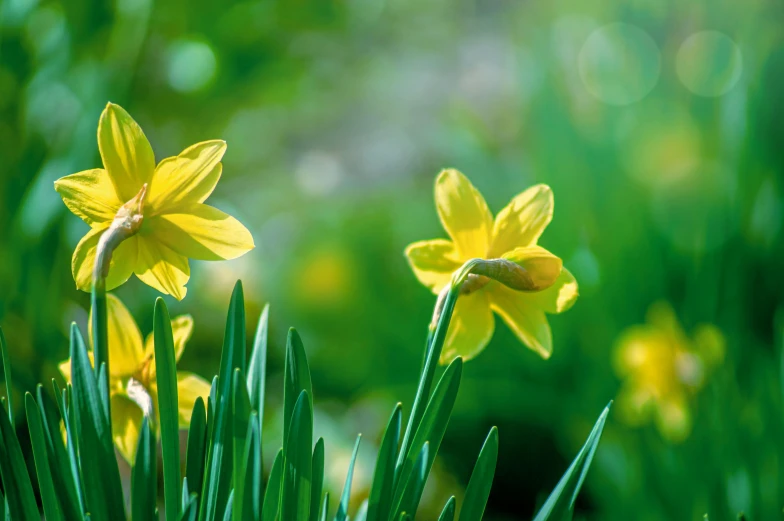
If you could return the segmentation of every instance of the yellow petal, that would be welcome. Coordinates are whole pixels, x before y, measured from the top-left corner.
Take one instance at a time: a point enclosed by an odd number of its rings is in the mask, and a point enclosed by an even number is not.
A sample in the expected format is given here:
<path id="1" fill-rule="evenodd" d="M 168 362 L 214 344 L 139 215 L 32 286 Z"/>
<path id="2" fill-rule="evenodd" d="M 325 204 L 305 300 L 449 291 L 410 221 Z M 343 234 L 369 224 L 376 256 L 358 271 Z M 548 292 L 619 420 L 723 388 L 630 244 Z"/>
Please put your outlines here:
<path id="1" fill-rule="evenodd" d="M 69 358 L 58 365 L 59 370 L 67 382 L 71 383 L 71 374 L 72 376 L 71 367 L 71 359 Z M 94 367 L 94 362 L 93 353 L 91 349 L 87 354 L 89 359 L 90 365 Z"/>
<path id="2" fill-rule="evenodd" d="M 221 176 L 222 168 L 220 162 L 226 150 L 226 142 L 219 140 L 213 140 L 196 144 L 188 148 L 175 157 L 164 159 L 157 167 L 153 175 L 147 198 L 147 203 L 151 209 L 152 214 L 158 213 L 164 209 L 179 205 L 183 203 L 200 203 L 207 199 L 212 192 Z"/>
<path id="3" fill-rule="evenodd" d="M 450 282 L 452 273 L 458 269 L 462 264 L 452 242 L 440 239 L 426 241 L 422 241 L 410 244 L 405 250 L 405 254 L 415 275 L 420 282 L 437 294 Z"/>
<path id="4" fill-rule="evenodd" d="M 139 253 L 137 266 L 134 270 L 138 278 L 147 284 L 165 294 L 170 294 L 179 300 L 184 298 L 187 290 L 185 286 L 190 276 L 189 267 L 187 258 L 173 251 L 165 245 L 146 237 L 138 237 L 138 249 Z"/>
<path id="5" fill-rule="evenodd" d="M 628 375 L 639 380 L 639 373 L 643 372 L 650 366 L 658 365 L 659 358 L 656 354 L 663 339 L 662 334 L 648 326 L 637 326 L 628 327 L 618 339 L 614 352 L 612 361 L 616 374 L 622 377 Z"/>
<path id="6" fill-rule="evenodd" d="M 155 238 L 179 254 L 189 258 L 204 260 L 224 260 L 238 257 L 254 248 L 254 242 L 250 233 L 239 221 L 225 213 L 205 204 L 191 203 L 168 209 L 166 214 L 156 216 L 149 220 L 150 229 Z"/>
<path id="7" fill-rule="evenodd" d="M 210 390 L 210 384 L 205 380 L 196 374 L 184 372 L 177 372 L 178 401 L 179 415 L 178 415 L 180 427 L 186 427 L 189 425 L 194 405 L 197 398 L 200 397 L 206 402 L 209 396 Z"/>
<path id="8" fill-rule="evenodd" d="M 140 433 L 143 417 L 143 413 L 140 407 L 133 401 L 123 394 L 115 394 L 111 398 L 112 431 L 115 445 L 122 457 L 131 464 L 134 460 Z"/>
<path id="9" fill-rule="evenodd" d="M 539 308 L 548 313 L 555 314 L 561 313 L 571 308 L 574 304 L 579 296 L 578 285 L 573 275 L 564 267 L 555 282 L 549 287 L 539 292 L 529 293 L 525 294 L 526 299 L 535 307 Z"/>
<path id="10" fill-rule="evenodd" d="M 439 363 L 446 364 L 452 361 L 455 357 L 460 356 L 467 360 L 475 357 L 486 347 L 492 337 L 494 330 L 494 321 L 486 291 L 480 290 L 474 293 L 459 296 L 447 334 Z"/>
<path id="11" fill-rule="evenodd" d="M 171 322 L 175 355 L 175 361 L 179 362 L 186 345 L 192 334 L 193 328 L 193 318 L 189 315 L 181 315 L 172 319 Z M 154 363 L 154 336 L 152 333 L 145 339 L 145 357 L 153 356 L 153 365 Z"/>
<path id="12" fill-rule="evenodd" d="M 531 295 L 521 292 L 515 291 L 500 285 L 493 285 L 489 292 L 492 309 L 497 312 L 508 326 L 525 345 L 536 352 L 545 359 L 549 358 L 552 352 L 552 333 L 543 310 L 535 306 L 526 297 Z"/>
<path id="13" fill-rule="evenodd" d="M 545 249 L 538 246 L 531 246 L 518 248 L 504 254 L 503 258 L 510 260 L 523 267 L 531 279 L 531 283 L 534 291 L 540 291 L 550 287 L 554 284 L 560 275 L 562 270 L 562 260 Z"/>
<path id="14" fill-rule="evenodd" d="M 91 226 L 100 223 L 110 223 L 123 203 L 118 197 L 107 172 L 102 169 L 92 169 L 63 177 L 55 181 L 55 189 L 60 195 L 71 212 L 78 216 Z"/>
<path id="15" fill-rule="evenodd" d="M 623 422 L 632 426 L 641 426 L 649 421 L 652 408 L 655 404 L 653 396 L 648 389 L 644 386 L 637 385 L 635 381 L 627 381 L 622 386 L 616 400 L 618 413 Z"/>
<path id="16" fill-rule="evenodd" d="M 101 115 L 98 127 L 98 143 L 104 166 L 107 171 L 119 197 L 123 202 L 131 200 L 139 191 L 144 183 L 149 183 L 155 168 L 155 162 L 152 149 L 141 128 L 121 106 L 109 102 Z"/>
<path id="17" fill-rule="evenodd" d="M 121 301 L 114 294 L 107 294 L 107 331 L 110 366 L 110 374 L 114 379 L 133 375 L 140 367 L 144 356 L 141 333 L 133 317 Z M 92 338 L 92 312 L 91 310 L 88 328 L 90 338 Z"/>
<path id="18" fill-rule="evenodd" d="M 482 195 L 463 174 L 452 168 L 441 172 L 437 178 L 435 188 L 435 197 L 438 213 L 443 226 L 454 242 L 457 251 L 462 259 L 477 258 L 483 258 L 487 255 L 493 224 L 492 216 Z"/>
<path id="19" fill-rule="evenodd" d="M 100 236 L 107 228 L 93 228 L 85 235 L 75 248 L 72 260 L 72 271 L 77 288 L 83 291 L 90 291 L 92 287 L 92 279 L 97 247 Z M 134 236 L 122 242 L 115 250 L 111 258 L 109 271 L 106 281 L 106 289 L 111 290 L 126 282 L 133 271 L 137 261 L 138 248 L 137 237 Z"/>
<path id="20" fill-rule="evenodd" d="M 497 216 L 493 225 L 492 240 L 489 257 L 497 257 L 508 251 L 520 247 L 534 245 L 552 219 L 553 211 L 553 197 L 551 189 L 547 185 L 540 184 L 530 188 L 515 197 Z"/>

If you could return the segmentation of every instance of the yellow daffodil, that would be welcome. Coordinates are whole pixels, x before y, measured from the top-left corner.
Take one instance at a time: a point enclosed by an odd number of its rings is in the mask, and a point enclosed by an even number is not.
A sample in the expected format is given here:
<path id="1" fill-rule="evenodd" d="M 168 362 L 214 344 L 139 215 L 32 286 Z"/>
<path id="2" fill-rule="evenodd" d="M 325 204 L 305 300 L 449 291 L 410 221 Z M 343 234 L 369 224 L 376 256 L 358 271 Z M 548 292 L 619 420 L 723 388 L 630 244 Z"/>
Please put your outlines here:
<path id="1" fill-rule="evenodd" d="M 536 185 L 516 196 L 494 219 L 483 197 L 464 175 L 453 169 L 440 172 L 435 185 L 435 201 L 440 220 L 451 240 L 438 239 L 413 243 L 407 247 L 405 253 L 417 279 L 437 294 L 450 282 L 452 274 L 466 261 L 474 258 L 487 259 L 506 259 L 523 267 L 527 278 L 526 290 L 513 289 L 487 277 L 473 275 L 465 282 L 456 304 L 441 356 L 441 363 L 447 363 L 457 356 L 469 359 L 480 353 L 491 339 L 494 329 L 493 311 L 499 314 L 521 342 L 547 359 L 552 353 L 552 335 L 545 313 L 560 313 L 570 308 L 578 297 L 577 283 L 571 273 L 562 266 L 562 260 L 538 245 L 537 241 L 553 216 L 553 198 L 551 189 L 545 185 Z"/>
<path id="2" fill-rule="evenodd" d="M 162 292 L 182 300 L 186 293 L 185 285 L 190 275 L 188 259 L 211 260 L 231 259 L 240 256 L 255 246 L 248 230 L 234 218 L 204 203 L 215 187 L 222 173 L 221 160 L 226 149 L 226 142 L 219 140 L 206 141 L 193 145 L 174 157 L 166 158 L 156 165 L 152 149 L 141 128 L 121 106 L 109 103 L 104 110 L 98 123 L 98 143 L 104 168 L 87 170 L 61 178 L 55 182 L 55 188 L 68 208 L 92 227 L 77 246 L 72 257 L 72 272 L 78 288 L 90 292 L 99 237 L 116 221 L 123 220 L 132 224 L 131 236 L 120 243 L 113 253 L 106 278 L 106 289 L 110 290 L 124 283 L 133 273 L 144 282 Z"/>
<path id="3" fill-rule="evenodd" d="M 131 314 L 117 297 L 107 294 L 108 330 L 108 345 L 111 359 L 110 376 L 110 391 L 112 428 L 115 444 L 122 456 L 129 462 L 133 460 L 144 415 L 150 416 L 153 425 L 157 425 L 157 388 L 153 338 L 151 333 L 143 343 L 141 333 Z M 180 427 L 188 427 L 195 400 L 200 397 L 207 401 L 211 385 L 197 374 L 177 371 L 177 383 Z M 193 320 L 189 315 L 177 316 L 171 322 L 174 342 L 175 358 L 178 362 L 193 330 Z M 71 359 L 60 364 L 59 369 L 70 383 L 71 377 Z"/>
<path id="4" fill-rule="evenodd" d="M 686 336 L 669 304 L 660 301 L 649 308 L 646 324 L 630 327 L 620 337 L 615 351 L 614 364 L 617 374 L 624 380 L 617 401 L 620 416 L 630 425 L 642 425 L 652 419 L 663 437 L 671 442 L 681 442 L 691 433 L 692 421 L 690 402 L 693 395 L 703 387 L 708 372 L 723 361 L 725 343 L 722 334 L 715 326 L 704 324 L 697 327 L 691 339 Z"/>

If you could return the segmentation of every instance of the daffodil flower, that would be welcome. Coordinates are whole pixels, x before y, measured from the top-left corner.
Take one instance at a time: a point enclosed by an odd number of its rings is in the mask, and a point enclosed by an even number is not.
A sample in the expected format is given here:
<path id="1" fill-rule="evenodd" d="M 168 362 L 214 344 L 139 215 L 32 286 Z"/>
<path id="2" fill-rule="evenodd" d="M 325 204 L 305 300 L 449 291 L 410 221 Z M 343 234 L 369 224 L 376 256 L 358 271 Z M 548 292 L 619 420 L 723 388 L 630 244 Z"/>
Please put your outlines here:
<path id="1" fill-rule="evenodd" d="M 72 258 L 72 272 L 78 288 L 87 292 L 91 290 L 93 271 L 100 237 L 113 225 L 123 224 L 127 229 L 127 237 L 114 249 L 106 276 L 106 289 L 110 290 L 124 283 L 133 273 L 144 282 L 162 292 L 183 299 L 190 274 L 188 259 L 217 260 L 236 258 L 254 247 L 252 236 L 240 222 L 223 212 L 204 203 L 215 187 L 222 173 L 221 160 L 226 149 L 226 142 L 219 140 L 206 141 L 193 145 L 174 157 L 166 158 L 156 165 L 151 146 L 138 124 L 120 106 L 109 103 L 103 111 L 98 124 L 98 143 L 104 168 L 91 169 L 64 177 L 55 182 L 55 188 L 68 208 L 92 227 L 78 244 Z"/>
<path id="2" fill-rule="evenodd" d="M 143 418 L 146 414 L 157 428 L 157 397 L 156 366 L 154 355 L 153 334 L 148 335 L 143 343 L 141 333 L 131 314 L 119 299 L 112 294 L 107 294 L 108 333 L 108 344 L 111 360 L 109 380 L 113 438 L 118 451 L 129 462 L 133 461 Z M 177 372 L 178 407 L 179 426 L 188 427 L 196 398 L 201 397 L 206 401 L 210 391 L 210 384 L 198 375 L 186 372 Z M 192 333 L 193 321 L 190 316 L 182 315 L 171 320 L 176 362 L 179 360 Z M 60 364 L 59 368 L 67 381 L 71 381 L 71 359 Z M 92 351 L 89 355 L 92 361 Z"/>
<path id="3" fill-rule="evenodd" d="M 536 185 L 516 196 L 494 219 L 483 197 L 464 175 L 452 168 L 439 173 L 435 186 L 435 201 L 440 220 L 451 240 L 438 239 L 413 243 L 406 248 L 405 252 L 411 267 L 419 281 L 438 295 L 450 282 L 452 274 L 470 259 L 503 259 L 523 268 L 524 284 L 503 284 L 495 277 L 471 274 L 462 287 L 462 293 L 457 301 L 441 355 L 441 363 L 447 363 L 457 356 L 467 359 L 475 357 L 486 347 L 494 332 L 493 310 L 499 314 L 521 342 L 545 358 L 552 354 L 552 333 L 545 313 L 560 313 L 570 308 L 578 297 L 577 281 L 562 265 L 561 259 L 536 244 L 553 215 L 553 195 L 548 185 Z"/>
<path id="4" fill-rule="evenodd" d="M 617 401 L 620 417 L 630 425 L 638 426 L 653 420 L 661 435 L 670 442 L 681 442 L 689 436 L 693 423 L 690 403 L 693 397 L 704 385 L 709 372 L 723 361 L 725 346 L 724 337 L 715 326 L 707 324 L 697 326 L 691 339 L 683 330 L 671 306 L 664 302 L 652 304 L 648 311 L 646 324 L 629 327 L 620 337 L 615 350 L 614 367 L 623 382 Z"/>

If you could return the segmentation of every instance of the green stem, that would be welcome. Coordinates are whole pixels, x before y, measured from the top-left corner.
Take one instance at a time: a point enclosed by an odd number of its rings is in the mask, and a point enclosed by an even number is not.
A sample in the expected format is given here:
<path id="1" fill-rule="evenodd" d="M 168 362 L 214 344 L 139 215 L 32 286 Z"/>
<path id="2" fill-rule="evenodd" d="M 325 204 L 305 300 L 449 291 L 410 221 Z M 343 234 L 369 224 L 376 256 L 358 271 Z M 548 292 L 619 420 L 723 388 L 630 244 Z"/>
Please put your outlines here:
<path id="1" fill-rule="evenodd" d="M 457 299 L 461 292 L 461 286 L 473 269 L 480 263 L 482 259 L 471 259 L 453 274 L 451 284 L 439 294 L 435 307 L 433 317 L 429 329 L 424 362 L 413 407 L 411 412 L 402 443 L 396 467 L 396 474 L 400 469 L 407 456 L 412 439 L 421 422 L 427 403 L 438 363 Z"/>

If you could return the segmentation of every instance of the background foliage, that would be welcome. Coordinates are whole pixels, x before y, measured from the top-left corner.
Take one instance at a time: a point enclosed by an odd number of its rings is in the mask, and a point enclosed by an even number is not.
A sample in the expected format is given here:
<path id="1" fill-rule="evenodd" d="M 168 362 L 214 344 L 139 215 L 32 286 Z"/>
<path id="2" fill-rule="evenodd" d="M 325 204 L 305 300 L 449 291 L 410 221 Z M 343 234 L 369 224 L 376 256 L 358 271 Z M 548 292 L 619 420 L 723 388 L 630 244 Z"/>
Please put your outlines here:
<path id="1" fill-rule="evenodd" d="M 307 345 L 316 390 L 316 434 L 345 441 L 325 448 L 336 468 L 326 470 L 333 490 L 341 487 L 356 431 L 375 444 L 394 399 L 411 403 L 433 297 L 411 275 L 401 252 L 410 241 L 443 236 L 432 203 L 432 181 L 440 168 L 454 165 L 470 177 L 495 211 L 531 183 L 548 182 L 555 192 L 555 218 L 541 242 L 560 254 L 581 283 L 581 299 L 569 313 L 552 318 L 555 352 L 547 363 L 525 350 L 501 324 L 486 352 L 464 367 L 462 387 L 435 471 L 440 477 L 426 492 L 425 501 L 441 505 L 455 485 L 466 486 L 476 452 L 491 424 L 500 426 L 499 464 L 487 518 L 500 520 L 530 517 L 587 435 L 599 410 L 620 388 L 610 360 L 616 340 L 627 327 L 642 322 L 650 303 L 669 300 L 687 331 L 703 321 L 718 325 L 727 338 L 727 357 L 692 403 L 695 427 L 687 441 L 671 445 L 652 426 L 632 429 L 611 414 L 579 507 L 587 518 L 612 519 L 731 519 L 742 509 L 753 519 L 773 518 L 784 505 L 784 448 L 781 374 L 784 194 L 782 91 L 784 87 L 783 7 L 778 2 L 560 2 L 368 0 L 222 3 L 121 0 L 116 2 L 4 0 L 0 8 L 0 315 L 11 349 L 16 385 L 22 389 L 56 375 L 56 363 L 67 358 L 68 322 L 86 323 L 87 295 L 74 290 L 69 257 L 86 226 L 67 212 L 51 185 L 60 176 L 99 165 L 95 134 L 96 120 L 107 99 L 124 105 L 145 130 L 160 160 L 201 139 L 227 139 L 224 176 L 211 202 L 241 219 L 255 235 L 257 249 L 235 262 L 194 264 L 188 299 L 169 302 L 173 314 L 192 313 L 196 332 L 181 366 L 207 375 L 215 372 L 228 297 L 236 277 L 244 279 L 251 317 L 271 301 L 270 369 L 281 375 L 285 330 L 295 324 Z M 153 290 L 133 281 L 118 291 L 147 333 L 152 329 Z M 364 446 L 357 461 L 355 492 L 369 481 L 375 451 Z M 721 31 L 731 42 L 706 36 L 702 31 Z"/>

